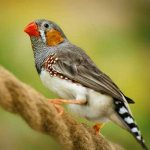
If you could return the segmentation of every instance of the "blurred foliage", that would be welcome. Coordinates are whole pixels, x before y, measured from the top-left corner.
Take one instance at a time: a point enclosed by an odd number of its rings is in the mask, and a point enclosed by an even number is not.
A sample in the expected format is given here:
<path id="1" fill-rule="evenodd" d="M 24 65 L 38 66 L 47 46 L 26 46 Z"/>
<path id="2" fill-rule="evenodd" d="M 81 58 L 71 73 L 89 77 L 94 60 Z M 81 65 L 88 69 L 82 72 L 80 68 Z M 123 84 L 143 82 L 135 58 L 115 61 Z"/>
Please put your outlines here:
<path id="1" fill-rule="evenodd" d="M 30 1 L 6 0 L 2 0 L 0 7 L 0 63 L 15 74 L 19 78 L 41 92 L 48 97 L 56 97 L 53 93 L 49 92 L 41 83 L 35 69 L 33 56 L 29 37 L 23 32 L 24 27 L 30 22 L 38 18 L 46 18 L 54 21 L 60 25 L 71 42 L 83 48 L 91 57 L 99 67 L 115 81 L 124 93 L 135 100 L 136 104 L 130 106 L 143 134 L 147 144 L 150 148 L 150 129 L 149 131 L 150 121 L 149 117 L 150 111 L 149 106 L 150 96 L 149 92 L 150 88 L 150 9 L 150 1 L 146 0 L 121 0 L 115 0 L 111 1 L 97 0 L 88 1 L 88 0 L 77 1 L 67 0 L 61 1 L 57 0 L 53 1 L 49 0 L 36 1 L 34 0 Z M 5 111 L 0 108 L 0 149 L 5 150 L 48 150 L 61 149 L 56 142 L 45 135 L 42 135 L 30 129 L 22 119 Z M 127 149 L 130 150 L 134 149 L 138 150 L 140 147 L 130 134 L 109 122 L 103 129 L 102 132 L 108 139 L 121 144 Z"/>

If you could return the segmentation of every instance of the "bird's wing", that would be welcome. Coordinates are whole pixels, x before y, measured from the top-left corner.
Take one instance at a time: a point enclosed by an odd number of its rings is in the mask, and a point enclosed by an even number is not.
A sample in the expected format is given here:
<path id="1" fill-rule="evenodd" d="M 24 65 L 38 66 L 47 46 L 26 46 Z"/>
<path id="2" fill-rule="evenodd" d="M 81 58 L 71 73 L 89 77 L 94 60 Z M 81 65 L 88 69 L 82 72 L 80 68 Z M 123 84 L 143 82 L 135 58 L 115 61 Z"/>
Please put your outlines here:
<path id="1" fill-rule="evenodd" d="M 94 90 L 98 92 L 112 96 L 112 97 L 123 101 L 123 94 L 110 78 L 105 74 L 99 70 L 96 66 L 91 60 L 84 52 L 78 51 L 67 50 L 65 51 L 61 51 L 55 56 L 58 57 L 57 63 L 54 64 L 53 67 L 56 71 L 60 72 L 61 74 L 74 81 L 79 83 L 84 86 Z M 131 99 L 127 99 L 128 102 L 130 103 L 134 103 Z"/>

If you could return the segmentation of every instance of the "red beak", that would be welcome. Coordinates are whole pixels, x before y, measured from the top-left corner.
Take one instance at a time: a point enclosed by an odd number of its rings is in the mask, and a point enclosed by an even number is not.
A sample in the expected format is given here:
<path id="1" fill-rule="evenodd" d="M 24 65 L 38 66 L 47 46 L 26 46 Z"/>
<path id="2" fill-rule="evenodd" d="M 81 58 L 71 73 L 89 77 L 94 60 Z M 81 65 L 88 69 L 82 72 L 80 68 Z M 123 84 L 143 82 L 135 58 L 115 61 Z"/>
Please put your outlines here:
<path id="1" fill-rule="evenodd" d="M 25 32 L 30 36 L 36 36 L 36 37 L 40 35 L 39 30 L 38 32 L 38 28 L 36 24 L 37 23 L 31 22 L 30 24 L 25 27 L 24 32 Z"/>

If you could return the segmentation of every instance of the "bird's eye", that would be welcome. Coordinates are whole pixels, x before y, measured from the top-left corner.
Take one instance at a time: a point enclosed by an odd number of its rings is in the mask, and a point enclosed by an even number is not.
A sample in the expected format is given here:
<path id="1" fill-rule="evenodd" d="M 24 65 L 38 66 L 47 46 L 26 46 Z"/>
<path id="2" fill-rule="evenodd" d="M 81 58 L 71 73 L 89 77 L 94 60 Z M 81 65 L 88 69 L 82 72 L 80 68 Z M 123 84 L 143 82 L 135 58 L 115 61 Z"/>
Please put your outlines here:
<path id="1" fill-rule="evenodd" d="M 49 24 L 47 23 L 45 23 L 44 26 L 45 28 L 49 28 Z"/>

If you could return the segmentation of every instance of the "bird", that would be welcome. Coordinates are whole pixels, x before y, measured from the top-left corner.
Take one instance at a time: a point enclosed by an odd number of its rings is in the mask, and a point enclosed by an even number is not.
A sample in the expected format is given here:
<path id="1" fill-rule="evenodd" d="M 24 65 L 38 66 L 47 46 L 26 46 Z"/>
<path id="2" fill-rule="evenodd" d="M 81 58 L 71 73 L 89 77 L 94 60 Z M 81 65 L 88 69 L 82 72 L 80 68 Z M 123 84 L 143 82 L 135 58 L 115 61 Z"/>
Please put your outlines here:
<path id="1" fill-rule="evenodd" d="M 144 150 L 148 150 L 142 135 L 129 107 L 129 104 L 135 103 L 132 99 L 124 95 L 117 85 L 113 82 L 111 78 L 101 71 L 86 53 L 84 50 L 70 42 L 63 31 L 55 22 L 44 19 L 37 19 L 28 24 L 23 31 L 28 34 L 30 38 L 34 56 L 36 70 L 39 75 L 42 82 L 47 88 L 57 94 L 61 99 L 57 99 L 52 102 L 56 104 L 61 103 L 67 103 L 70 110 L 77 115 L 91 121 L 95 122 L 95 129 L 98 133 L 103 123 L 111 121 L 118 125 L 124 129 L 131 133 Z"/>

